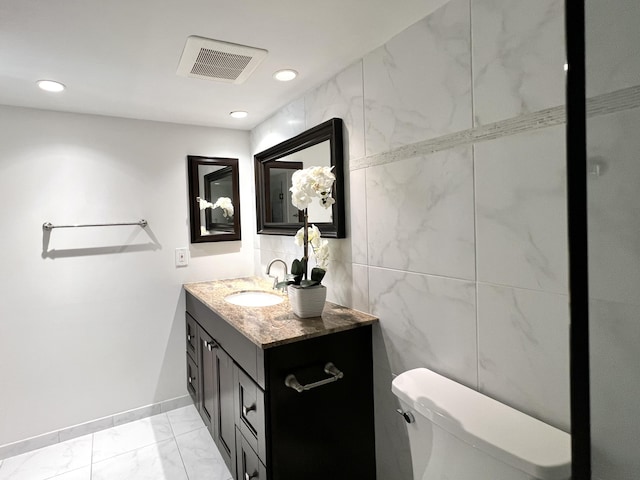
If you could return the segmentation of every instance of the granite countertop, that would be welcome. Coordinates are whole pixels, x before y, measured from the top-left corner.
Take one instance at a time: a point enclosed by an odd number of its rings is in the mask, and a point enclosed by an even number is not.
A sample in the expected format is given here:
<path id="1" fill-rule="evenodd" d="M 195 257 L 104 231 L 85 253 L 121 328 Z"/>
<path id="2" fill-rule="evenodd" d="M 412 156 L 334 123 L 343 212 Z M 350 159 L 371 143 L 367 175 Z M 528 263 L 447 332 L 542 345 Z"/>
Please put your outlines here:
<path id="1" fill-rule="evenodd" d="M 301 319 L 292 312 L 287 295 L 277 290 L 272 290 L 272 280 L 258 277 L 241 278 L 184 284 L 184 289 L 200 301 L 255 344 L 262 349 L 359 327 L 377 322 L 377 317 L 326 301 L 321 317 Z M 284 301 L 277 305 L 262 307 L 248 307 L 231 304 L 224 300 L 225 296 L 242 291 L 266 291 L 283 297 Z"/>

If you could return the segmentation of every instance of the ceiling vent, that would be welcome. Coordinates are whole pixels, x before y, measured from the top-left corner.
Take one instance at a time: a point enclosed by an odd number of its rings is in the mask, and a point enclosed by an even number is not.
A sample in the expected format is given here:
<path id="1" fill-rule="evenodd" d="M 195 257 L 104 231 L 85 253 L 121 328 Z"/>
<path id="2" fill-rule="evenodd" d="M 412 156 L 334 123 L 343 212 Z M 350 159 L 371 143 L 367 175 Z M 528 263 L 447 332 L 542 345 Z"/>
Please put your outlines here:
<path id="1" fill-rule="evenodd" d="M 177 71 L 178 75 L 236 84 L 240 84 L 245 81 L 267 55 L 266 50 L 194 36 L 188 36 Z"/>

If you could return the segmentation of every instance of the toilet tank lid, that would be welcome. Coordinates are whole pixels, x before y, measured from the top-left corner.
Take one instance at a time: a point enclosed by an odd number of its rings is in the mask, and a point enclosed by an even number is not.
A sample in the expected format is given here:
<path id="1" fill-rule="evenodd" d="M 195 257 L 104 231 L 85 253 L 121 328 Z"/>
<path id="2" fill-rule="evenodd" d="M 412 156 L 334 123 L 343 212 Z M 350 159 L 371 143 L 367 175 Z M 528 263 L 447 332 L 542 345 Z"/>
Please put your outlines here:
<path id="1" fill-rule="evenodd" d="M 392 392 L 420 414 L 458 438 L 485 452 L 498 460 L 510 465 L 538 479 L 547 480 L 561 480 L 571 478 L 571 450 L 570 435 L 560 430 L 425 368 L 417 368 L 398 375 L 392 382 Z"/>

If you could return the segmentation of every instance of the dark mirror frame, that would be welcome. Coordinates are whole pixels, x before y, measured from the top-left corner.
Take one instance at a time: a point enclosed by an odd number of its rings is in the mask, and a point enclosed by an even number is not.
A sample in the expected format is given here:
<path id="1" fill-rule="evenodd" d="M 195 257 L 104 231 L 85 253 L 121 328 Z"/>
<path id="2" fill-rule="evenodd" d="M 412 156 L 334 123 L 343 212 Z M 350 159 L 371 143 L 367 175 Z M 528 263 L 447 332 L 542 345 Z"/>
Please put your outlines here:
<path id="1" fill-rule="evenodd" d="M 235 158 L 226 158 L 214 157 L 194 156 L 188 155 L 188 162 L 189 207 L 190 217 L 190 221 L 191 243 L 198 243 L 241 240 L 240 207 L 239 182 L 239 161 Z M 201 231 L 200 212 L 199 203 L 197 199 L 200 195 L 198 168 L 201 165 L 218 165 L 224 167 L 220 172 L 231 173 L 232 189 L 233 194 L 232 203 L 234 208 L 233 223 L 226 225 L 222 228 L 222 232 L 210 235 L 202 235 Z M 211 215 L 206 215 L 207 229 L 210 227 L 216 228 L 216 224 L 211 223 Z M 215 172 L 206 176 L 219 175 L 219 172 Z"/>
<path id="2" fill-rule="evenodd" d="M 303 222 L 293 223 L 279 223 L 267 221 L 267 209 L 270 202 L 267 187 L 267 177 L 271 162 L 313 146 L 327 140 L 330 142 L 330 164 L 333 168 L 336 179 L 332 192 L 335 202 L 332 206 L 332 222 L 320 223 L 309 221 L 318 227 L 323 237 L 332 238 L 345 238 L 344 171 L 343 123 L 341 119 L 333 118 L 296 136 L 255 155 L 256 197 L 257 233 L 294 236 L 301 227 Z"/>

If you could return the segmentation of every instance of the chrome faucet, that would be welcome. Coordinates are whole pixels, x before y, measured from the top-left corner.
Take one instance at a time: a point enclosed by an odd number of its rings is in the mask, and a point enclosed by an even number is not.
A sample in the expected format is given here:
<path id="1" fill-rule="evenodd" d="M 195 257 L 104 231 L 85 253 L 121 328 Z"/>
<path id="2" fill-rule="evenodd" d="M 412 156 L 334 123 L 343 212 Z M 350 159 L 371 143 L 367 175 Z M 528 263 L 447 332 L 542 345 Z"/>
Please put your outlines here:
<path id="1" fill-rule="evenodd" d="M 277 262 L 279 262 L 283 264 L 284 268 L 284 274 L 285 274 L 284 278 L 285 280 L 288 273 L 288 268 L 286 263 L 282 259 L 276 258 L 270 262 L 266 269 L 266 273 L 270 278 L 274 278 L 273 289 L 276 289 L 279 280 L 277 275 L 270 275 L 270 270 L 273 264 Z"/>

